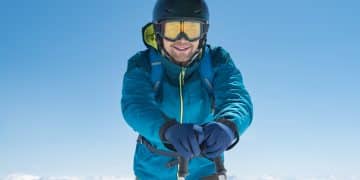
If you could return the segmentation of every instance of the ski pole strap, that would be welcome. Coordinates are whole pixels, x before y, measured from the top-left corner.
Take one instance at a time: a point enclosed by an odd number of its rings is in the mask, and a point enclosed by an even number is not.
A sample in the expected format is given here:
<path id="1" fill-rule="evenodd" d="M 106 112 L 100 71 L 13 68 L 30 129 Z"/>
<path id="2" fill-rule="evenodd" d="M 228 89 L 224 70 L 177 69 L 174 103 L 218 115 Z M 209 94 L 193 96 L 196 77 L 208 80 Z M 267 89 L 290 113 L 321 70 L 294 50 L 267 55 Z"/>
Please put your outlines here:
<path id="1" fill-rule="evenodd" d="M 166 156 L 168 156 L 176 158 L 179 156 L 176 152 L 172 152 L 168 151 L 160 150 L 154 147 L 148 140 L 143 137 L 144 136 L 139 135 L 137 141 L 138 143 L 143 144 L 146 146 L 149 151 L 155 154 Z"/>
<path id="2" fill-rule="evenodd" d="M 171 157 L 174 159 L 165 164 L 167 168 L 170 168 L 178 164 L 179 163 L 178 159 L 179 155 L 175 152 L 160 150 L 154 147 L 147 139 L 140 135 L 139 134 L 137 141 L 140 144 L 144 144 L 147 149 L 151 152 L 155 154 L 160 155 Z"/>
<path id="3" fill-rule="evenodd" d="M 169 163 L 167 163 L 167 167 L 169 168 L 177 164 L 179 165 L 178 170 L 179 168 L 178 175 L 178 180 L 182 179 L 181 178 L 185 179 L 185 177 L 188 173 L 188 160 L 180 156 L 179 155 L 178 153 L 169 151 L 160 150 L 156 148 L 144 137 L 140 135 L 139 134 L 137 141 L 138 143 L 143 144 L 144 144 L 149 151 L 155 154 L 171 157 L 175 158 L 174 159 L 173 161 L 169 161 Z M 224 162 L 222 160 L 220 156 L 212 160 L 215 164 L 216 168 L 216 174 L 208 177 L 218 177 L 219 180 L 222 179 L 226 179 L 226 170 L 224 166 Z M 204 180 L 206 179 L 205 177 Z M 209 179 L 210 180 L 213 178 Z"/>

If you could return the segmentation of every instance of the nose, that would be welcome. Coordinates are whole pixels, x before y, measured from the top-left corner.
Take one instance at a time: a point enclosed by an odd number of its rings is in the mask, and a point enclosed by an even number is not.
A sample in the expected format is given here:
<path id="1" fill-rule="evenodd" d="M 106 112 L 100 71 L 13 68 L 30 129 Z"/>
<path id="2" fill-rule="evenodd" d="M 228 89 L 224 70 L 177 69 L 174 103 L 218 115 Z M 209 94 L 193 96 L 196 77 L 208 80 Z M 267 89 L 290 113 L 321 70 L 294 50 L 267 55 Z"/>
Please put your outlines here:
<path id="1" fill-rule="evenodd" d="M 190 42 L 184 38 L 186 37 L 180 37 L 182 38 L 177 41 L 177 42 L 181 43 L 185 43 Z"/>

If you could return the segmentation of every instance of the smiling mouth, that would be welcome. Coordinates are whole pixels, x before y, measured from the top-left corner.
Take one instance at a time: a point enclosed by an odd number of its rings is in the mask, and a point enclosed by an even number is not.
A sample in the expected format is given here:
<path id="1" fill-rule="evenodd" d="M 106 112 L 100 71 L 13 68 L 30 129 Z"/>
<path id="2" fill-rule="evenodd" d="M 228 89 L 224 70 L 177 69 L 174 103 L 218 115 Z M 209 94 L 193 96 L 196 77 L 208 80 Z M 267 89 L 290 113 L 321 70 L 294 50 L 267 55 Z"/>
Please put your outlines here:
<path id="1" fill-rule="evenodd" d="M 189 47 L 179 47 L 173 46 L 173 48 L 179 51 L 185 51 L 189 49 L 190 49 L 190 45 Z"/>

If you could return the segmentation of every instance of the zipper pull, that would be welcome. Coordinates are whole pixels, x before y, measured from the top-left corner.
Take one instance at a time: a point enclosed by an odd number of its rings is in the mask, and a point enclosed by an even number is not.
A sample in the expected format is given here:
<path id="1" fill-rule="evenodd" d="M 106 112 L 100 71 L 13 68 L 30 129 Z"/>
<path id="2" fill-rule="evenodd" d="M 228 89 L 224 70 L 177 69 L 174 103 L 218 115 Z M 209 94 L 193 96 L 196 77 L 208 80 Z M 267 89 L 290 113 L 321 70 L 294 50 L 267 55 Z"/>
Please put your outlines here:
<path id="1" fill-rule="evenodd" d="M 181 72 L 181 80 L 183 86 L 184 84 L 185 74 L 186 68 L 184 67 L 182 67 Z"/>

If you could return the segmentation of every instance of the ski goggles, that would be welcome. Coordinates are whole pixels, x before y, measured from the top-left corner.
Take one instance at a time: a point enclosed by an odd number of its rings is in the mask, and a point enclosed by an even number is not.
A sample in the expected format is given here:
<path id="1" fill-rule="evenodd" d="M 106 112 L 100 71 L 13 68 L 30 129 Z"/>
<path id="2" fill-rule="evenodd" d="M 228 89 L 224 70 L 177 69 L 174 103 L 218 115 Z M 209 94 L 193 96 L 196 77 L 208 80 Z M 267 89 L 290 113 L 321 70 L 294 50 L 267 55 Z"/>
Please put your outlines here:
<path id="1" fill-rule="evenodd" d="M 201 21 L 188 21 L 171 20 L 167 21 L 163 21 L 157 24 L 156 25 L 158 30 L 157 33 L 163 38 L 170 41 L 176 41 L 182 38 L 184 38 L 190 42 L 198 40 L 204 37 L 204 36 L 207 32 L 208 28 L 208 24 Z"/>

